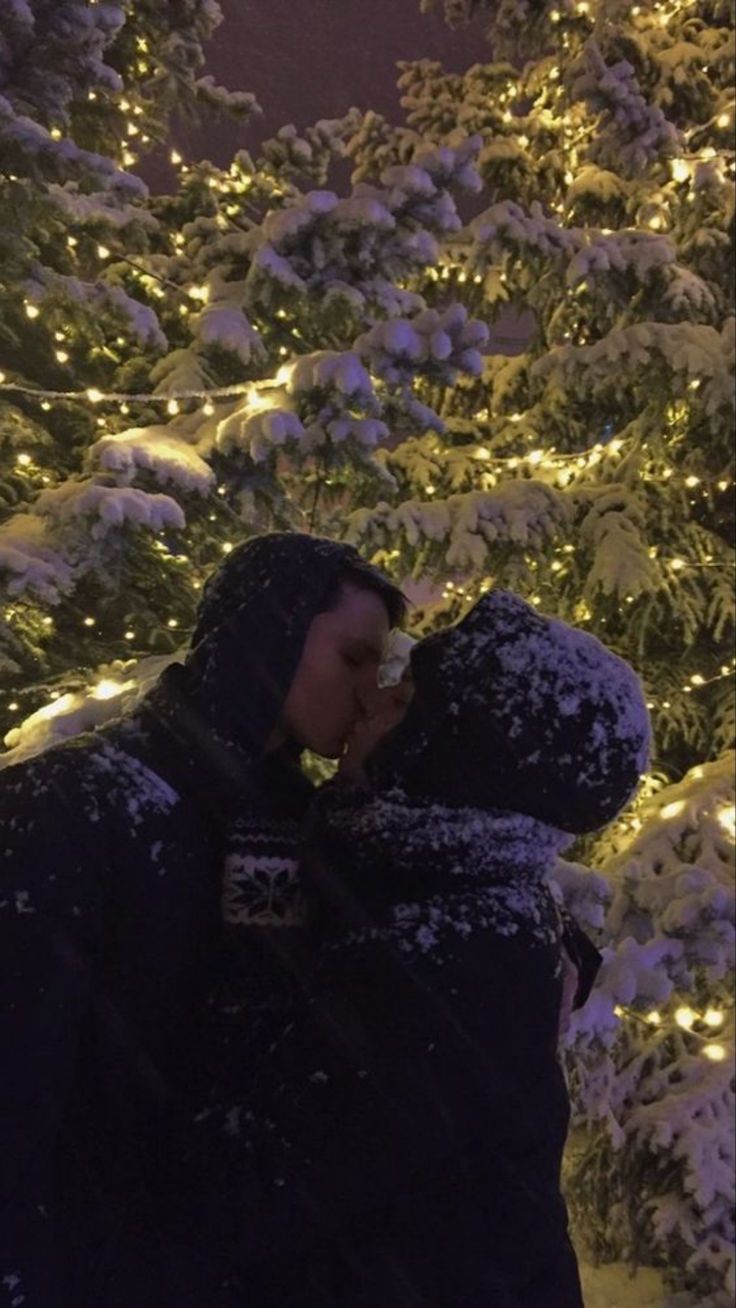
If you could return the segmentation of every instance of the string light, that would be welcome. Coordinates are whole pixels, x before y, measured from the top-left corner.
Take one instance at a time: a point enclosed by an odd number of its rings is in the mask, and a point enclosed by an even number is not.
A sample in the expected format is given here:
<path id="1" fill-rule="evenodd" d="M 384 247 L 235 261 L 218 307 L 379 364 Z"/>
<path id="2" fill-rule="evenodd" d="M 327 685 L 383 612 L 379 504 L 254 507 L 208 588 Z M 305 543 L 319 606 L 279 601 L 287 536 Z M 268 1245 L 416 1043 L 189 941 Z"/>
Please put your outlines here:
<path id="1" fill-rule="evenodd" d="M 660 814 L 663 819 L 668 820 L 678 816 L 682 813 L 685 807 L 685 802 L 681 800 L 674 801 L 666 805 L 660 810 Z"/>

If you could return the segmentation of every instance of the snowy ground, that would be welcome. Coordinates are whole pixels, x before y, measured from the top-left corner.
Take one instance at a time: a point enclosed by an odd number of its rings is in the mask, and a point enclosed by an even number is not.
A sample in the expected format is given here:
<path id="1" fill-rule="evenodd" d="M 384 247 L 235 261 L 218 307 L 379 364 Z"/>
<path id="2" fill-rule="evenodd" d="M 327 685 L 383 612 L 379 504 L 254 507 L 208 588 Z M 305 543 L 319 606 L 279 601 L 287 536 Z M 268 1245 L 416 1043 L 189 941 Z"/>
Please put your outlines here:
<path id="1" fill-rule="evenodd" d="M 708 1308 L 705 1304 L 696 1305 L 690 1296 L 670 1295 L 664 1288 L 659 1274 L 655 1269 L 641 1268 L 632 1279 L 626 1266 L 622 1264 L 611 1264 L 595 1268 L 581 1261 L 580 1270 L 585 1308 Z"/>

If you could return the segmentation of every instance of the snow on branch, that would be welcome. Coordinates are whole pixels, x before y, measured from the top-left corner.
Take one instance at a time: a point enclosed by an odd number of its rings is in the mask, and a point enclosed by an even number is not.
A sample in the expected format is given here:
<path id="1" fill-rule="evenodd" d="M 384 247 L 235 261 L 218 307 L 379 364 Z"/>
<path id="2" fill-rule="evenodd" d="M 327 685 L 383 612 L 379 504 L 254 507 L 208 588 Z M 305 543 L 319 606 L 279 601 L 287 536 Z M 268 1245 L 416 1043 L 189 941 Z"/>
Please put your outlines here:
<path id="1" fill-rule="evenodd" d="M 138 469 L 149 470 L 160 483 L 172 483 L 184 491 L 205 494 L 212 489 L 215 479 L 214 473 L 193 447 L 177 437 L 169 426 L 155 425 L 145 428 L 130 428 L 118 433 L 105 435 L 90 447 L 88 457 L 90 464 L 106 471 L 123 474 L 127 484 L 132 481 Z"/>

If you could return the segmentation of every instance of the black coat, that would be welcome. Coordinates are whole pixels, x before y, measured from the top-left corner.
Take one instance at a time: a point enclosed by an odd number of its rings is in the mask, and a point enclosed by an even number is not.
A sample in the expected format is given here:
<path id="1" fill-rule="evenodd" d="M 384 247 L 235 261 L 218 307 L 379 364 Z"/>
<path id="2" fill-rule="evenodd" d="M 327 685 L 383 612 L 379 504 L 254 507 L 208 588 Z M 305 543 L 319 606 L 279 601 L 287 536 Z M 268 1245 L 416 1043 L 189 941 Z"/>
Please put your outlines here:
<path id="1" fill-rule="evenodd" d="M 29 1308 L 105 1304 L 104 1275 L 119 1262 L 124 1242 L 174 1216 L 182 1186 L 196 1184 L 190 1169 L 184 1176 L 181 1107 L 197 1067 L 204 1003 L 212 987 L 223 930 L 220 921 L 222 831 L 181 766 L 174 743 L 160 727 L 145 737 L 127 724 L 83 737 L 4 774 L 0 818 L 4 830 L 6 899 L 2 935 L 4 995 L 1 1159 L 4 1206 L 1 1237 L 5 1275 L 19 1274 Z M 255 774 L 242 804 L 274 803 L 276 764 L 270 763 L 269 785 L 263 787 L 264 769 Z M 62 1287 L 82 1273 L 87 1298 L 66 1298 Z M 285 782 L 284 813 L 305 797 L 295 780 L 293 794 Z M 129 1308 L 149 1302 L 140 1284 Z"/>
<path id="2" fill-rule="evenodd" d="M 485 848 L 459 827 L 460 843 L 438 854 L 428 815 L 425 837 L 419 806 L 419 838 L 408 861 L 399 852 L 400 828 L 366 845 L 367 830 L 347 804 L 339 837 L 327 825 L 318 830 L 317 854 L 304 867 L 309 913 L 303 933 L 276 933 L 272 960 L 275 990 L 285 1006 L 269 1028 L 243 1030 L 240 1048 L 219 1086 L 238 1129 L 229 1131 L 223 1115 L 213 1114 L 207 1156 L 219 1173 L 220 1227 L 232 1243 L 242 1303 L 260 1308 L 582 1308 L 575 1258 L 567 1234 L 566 1209 L 560 1193 L 560 1165 L 569 1120 L 568 1096 L 556 1048 L 561 994 L 560 946 L 571 935 L 535 865 L 535 850 L 542 848 L 546 835 L 532 820 L 511 818 L 515 843 L 493 848 L 501 824 L 485 829 Z M 529 829 L 543 844 L 519 855 Z M 584 990 L 595 976 L 589 945 Z"/>
<path id="3" fill-rule="evenodd" d="M 201 1050 L 207 1048 L 207 998 L 220 979 L 223 938 L 221 918 L 222 870 L 227 827 L 235 816 L 262 814 L 291 821 L 302 816 L 311 790 L 292 755 L 263 756 L 265 745 L 297 666 L 310 623 L 353 550 L 315 538 L 275 535 L 250 542 L 233 553 L 205 593 L 187 666 L 169 668 L 135 716 L 65 744 L 0 773 L 0 948 L 2 1077 L 0 1081 L 0 1304 L 37 1308 L 216 1308 L 220 1286 L 213 1286 L 217 1239 L 187 1228 L 191 1194 L 202 1208 L 196 1155 L 188 1141 L 190 1087 L 201 1071 Z"/>

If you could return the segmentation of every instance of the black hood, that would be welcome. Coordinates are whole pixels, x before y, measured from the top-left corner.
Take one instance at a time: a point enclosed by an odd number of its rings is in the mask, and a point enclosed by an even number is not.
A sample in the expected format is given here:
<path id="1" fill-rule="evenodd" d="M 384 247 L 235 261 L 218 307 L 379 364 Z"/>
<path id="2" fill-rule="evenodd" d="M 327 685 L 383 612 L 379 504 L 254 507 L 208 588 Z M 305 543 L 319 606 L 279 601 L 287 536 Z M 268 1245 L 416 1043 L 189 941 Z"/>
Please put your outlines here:
<path id="1" fill-rule="evenodd" d="M 164 726 L 182 751 L 181 766 L 206 764 L 216 794 L 240 794 L 253 765 L 263 758 L 269 736 L 276 725 L 297 668 L 312 620 L 323 611 L 330 591 L 344 566 L 361 559 L 354 547 L 301 533 L 276 533 L 255 537 L 237 546 L 205 585 L 190 646 L 183 665 L 175 663 L 166 669 L 136 715 L 140 724 Z M 201 792 L 204 784 L 200 773 L 196 788 Z M 298 757 L 298 746 L 285 751 Z"/>
<path id="2" fill-rule="evenodd" d="M 572 834 L 593 831 L 611 820 L 631 797 L 648 762 L 650 729 L 643 688 L 632 668 L 590 634 L 543 615 L 518 596 L 501 590 L 488 593 L 454 626 L 417 642 L 410 659 L 416 693 L 402 722 L 367 759 L 366 770 L 375 786 L 394 786 L 445 804 L 507 810 L 528 815 Z"/>

